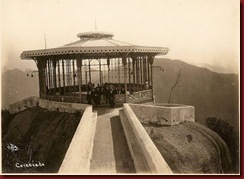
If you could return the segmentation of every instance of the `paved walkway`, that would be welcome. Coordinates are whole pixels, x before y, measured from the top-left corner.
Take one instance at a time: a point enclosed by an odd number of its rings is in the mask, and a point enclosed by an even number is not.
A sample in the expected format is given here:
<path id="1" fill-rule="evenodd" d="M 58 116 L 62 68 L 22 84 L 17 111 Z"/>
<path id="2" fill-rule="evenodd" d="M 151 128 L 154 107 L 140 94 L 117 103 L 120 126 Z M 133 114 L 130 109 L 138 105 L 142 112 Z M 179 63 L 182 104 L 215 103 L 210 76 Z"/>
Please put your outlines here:
<path id="1" fill-rule="evenodd" d="M 106 174 L 115 173 L 135 173 L 135 169 L 133 163 L 126 140 L 121 123 L 119 116 L 119 108 L 114 108 L 112 109 L 108 107 L 101 107 L 97 108 L 93 108 L 98 112 L 97 125 L 95 135 L 93 151 L 91 164 L 90 171 L 92 173 L 102 173 Z"/>

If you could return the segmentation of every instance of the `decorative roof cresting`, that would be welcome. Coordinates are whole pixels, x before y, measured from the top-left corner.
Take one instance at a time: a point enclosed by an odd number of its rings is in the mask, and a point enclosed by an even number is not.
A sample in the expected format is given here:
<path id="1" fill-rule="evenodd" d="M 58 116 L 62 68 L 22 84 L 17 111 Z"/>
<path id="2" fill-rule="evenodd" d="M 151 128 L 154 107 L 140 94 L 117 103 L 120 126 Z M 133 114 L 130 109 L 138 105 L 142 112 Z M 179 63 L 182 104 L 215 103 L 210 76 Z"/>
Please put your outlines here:
<path id="1" fill-rule="evenodd" d="M 108 32 L 94 31 L 89 31 L 91 32 L 86 32 L 77 34 L 77 38 L 78 36 L 81 40 L 92 39 L 112 39 L 113 35 L 113 34 Z"/>

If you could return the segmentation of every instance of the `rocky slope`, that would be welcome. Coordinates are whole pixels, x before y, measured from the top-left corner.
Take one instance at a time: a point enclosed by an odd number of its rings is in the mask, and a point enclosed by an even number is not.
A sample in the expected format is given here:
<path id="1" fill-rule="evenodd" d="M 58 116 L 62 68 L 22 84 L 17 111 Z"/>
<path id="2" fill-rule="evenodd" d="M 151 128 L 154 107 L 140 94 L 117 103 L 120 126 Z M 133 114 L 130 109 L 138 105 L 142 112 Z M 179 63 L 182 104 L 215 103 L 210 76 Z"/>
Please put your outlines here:
<path id="1" fill-rule="evenodd" d="M 148 133 L 156 146 L 172 170 L 176 174 L 210 174 L 231 173 L 231 162 L 229 150 L 225 142 L 216 133 L 209 129 L 197 123 L 193 122 L 188 122 L 173 126 L 161 126 L 143 125 Z"/>
<path id="2" fill-rule="evenodd" d="M 3 173 L 32 173 L 41 172 L 48 173 L 57 172 L 59 168 L 78 125 L 81 118 L 81 114 L 74 114 L 55 112 L 51 112 L 46 110 L 39 107 L 33 107 L 35 108 L 28 109 L 18 114 L 12 116 L 10 115 L 2 115 L 2 126 L 5 130 L 2 131 L 2 153 L 3 151 L 2 159 L 3 163 L 2 168 Z M 40 162 L 44 166 L 32 167 L 17 167 L 24 164 L 39 164 Z M 7 122 L 4 120 L 9 120 L 12 122 Z"/>

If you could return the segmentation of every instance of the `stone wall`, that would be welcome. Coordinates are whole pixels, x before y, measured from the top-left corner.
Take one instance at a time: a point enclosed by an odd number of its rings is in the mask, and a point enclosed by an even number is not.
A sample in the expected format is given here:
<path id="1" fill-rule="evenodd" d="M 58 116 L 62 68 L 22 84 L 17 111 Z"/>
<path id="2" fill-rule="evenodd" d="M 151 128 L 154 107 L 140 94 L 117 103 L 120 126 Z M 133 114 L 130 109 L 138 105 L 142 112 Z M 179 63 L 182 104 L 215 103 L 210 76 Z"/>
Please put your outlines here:
<path id="1" fill-rule="evenodd" d="M 145 158 L 147 164 L 151 173 L 164 174 L 172 174 L 172 172 L 170 168 L 162 156 L 153 142 L 144 128 L 129 105 L 126 103 L 123 104 L 123 109 L 126 116 L 128 120 L 134 134 L 142 152 Z M 137 163 L 134 163 L 136 168 L 140 168 L 137 165 Z M 129 140 L 127 139 L 127 141 L 131 141 Z M 133 154 L 132 152 L 132 156 L 134 156 Z M 123 129 L 126 130 L 126 128 Z"/>
<path id="2" fill-rule="evenodd" d="M 83 112 L 86 108 L 86 107 L 90 106 L 90 105 L 75 103 L 71 103 L 52 101 L 44 99 L 42 99 L 34 96 L 22 100 L 10 105 L 9 107 L 9 111 L 11 114 L 18 113 L 27 109 L 27 108 L 31 108 L 37 106 L 46 109 L 50 111 L 55 111 L 73 113 L 79 112 L 83 113 Z"/>
<path id="3" fill-rule="evenodd" d="M 149 123 L 163 125 L 173 125 L 178 124 L 182 122 L 189 121 L 195 121 L 195 111 L 193 106 L 183 105 L 160 105 L 160 104 L 156 106 L 154 105 L 131 104 L 130 104 L 130 106 L 133 111 L 136 115 L 140 122 L 145 124 Z"/>
<path id="4" fill-rule="evenodd" d="M 87 107 L 81 119 L 79 126 L 78 126 L 73 138 L 67 151 L 65 156 L 58 173 L 63 174 L 88 174 L 90 171 L 90 164 L 94 142 L 95 133 L 97 120 L 97 113 L 92 112 L 92 107 Z"/>

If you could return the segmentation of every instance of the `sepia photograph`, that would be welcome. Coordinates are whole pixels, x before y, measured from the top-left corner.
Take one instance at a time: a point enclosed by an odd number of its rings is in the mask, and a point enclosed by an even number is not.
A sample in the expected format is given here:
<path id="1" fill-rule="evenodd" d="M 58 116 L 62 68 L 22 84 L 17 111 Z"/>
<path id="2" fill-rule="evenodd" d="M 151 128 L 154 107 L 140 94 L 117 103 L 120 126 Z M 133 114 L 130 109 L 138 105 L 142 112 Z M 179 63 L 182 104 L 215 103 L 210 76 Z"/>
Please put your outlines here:
<path id="1" fill-rule="evenodd" d="M 7 175 L 167 175 L 240 175 L 240 0 L 0 0 L 1 4 L 1 150 L 1 174 Z"/>

